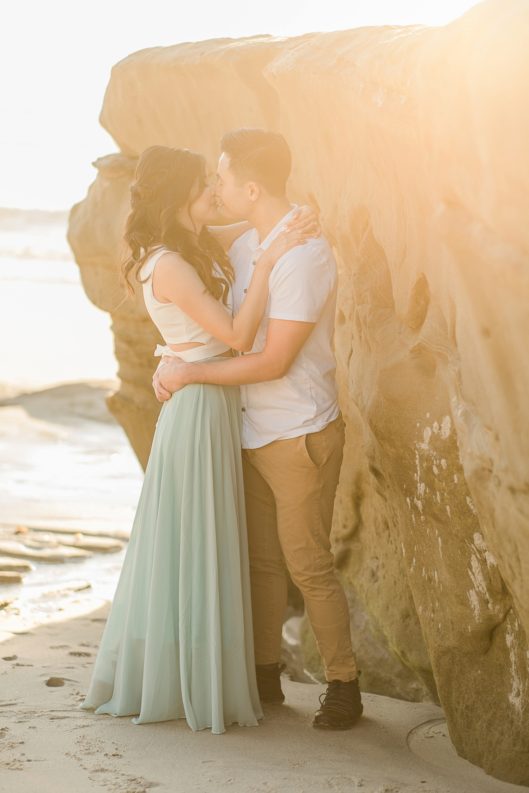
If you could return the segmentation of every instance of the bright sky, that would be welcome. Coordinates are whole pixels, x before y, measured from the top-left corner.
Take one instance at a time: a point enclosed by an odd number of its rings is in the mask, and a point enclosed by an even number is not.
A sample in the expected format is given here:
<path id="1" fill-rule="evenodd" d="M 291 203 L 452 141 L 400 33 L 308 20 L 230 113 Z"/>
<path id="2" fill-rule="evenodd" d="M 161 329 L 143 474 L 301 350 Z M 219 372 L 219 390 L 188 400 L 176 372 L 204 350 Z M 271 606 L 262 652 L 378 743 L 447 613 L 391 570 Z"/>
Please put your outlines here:
<path id="1" fill-rule="evenodd" d="M 90 164 L 97 157 L 115 150 L 115 144 L 98 124 L 99 112 L 112 65 L 130 53 L 143 48 L 225 36 L 236 37 L 255 34 L 295 35 L 306 32 L 345 29 L 370 25 L 445 24 L 475 5 L 475 0 L 303 0 L 127 0 L 11 0 L 3 3 L 0 21 L 0 205 L 28 208 L 66 208 L 83 197 L 95 173 Z"/>

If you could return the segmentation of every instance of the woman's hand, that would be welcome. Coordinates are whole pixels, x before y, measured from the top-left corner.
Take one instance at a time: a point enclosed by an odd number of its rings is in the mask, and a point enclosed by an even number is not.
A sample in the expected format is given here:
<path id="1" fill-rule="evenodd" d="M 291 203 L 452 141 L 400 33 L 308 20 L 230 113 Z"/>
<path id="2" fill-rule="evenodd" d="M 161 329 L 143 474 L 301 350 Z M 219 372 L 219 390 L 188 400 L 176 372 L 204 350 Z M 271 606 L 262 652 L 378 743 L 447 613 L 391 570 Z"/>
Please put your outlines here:
<path id="1" fill-rule="evenodd" d="M 318 212 L 312 206 L 304 205 L 296 209 L 289 221 L 285 225 L 285 230 L 290 231 L 296 231 L 305 234 L 309 237 L 317 237 L 321 236 L 321 229 Z"/>
<path id="2" fill-rule="evenodd" d="M 293 248 L 303 244 L 311 237 L 314 236 L 311 232 L 303 231 L 298 228 L 290 230 L 286 229 L 279 233 L 270 245 L 266 248 L 255 262 L 256 266 L 260 268 L 267 268 L 271 270 L 283 255 Z"/>

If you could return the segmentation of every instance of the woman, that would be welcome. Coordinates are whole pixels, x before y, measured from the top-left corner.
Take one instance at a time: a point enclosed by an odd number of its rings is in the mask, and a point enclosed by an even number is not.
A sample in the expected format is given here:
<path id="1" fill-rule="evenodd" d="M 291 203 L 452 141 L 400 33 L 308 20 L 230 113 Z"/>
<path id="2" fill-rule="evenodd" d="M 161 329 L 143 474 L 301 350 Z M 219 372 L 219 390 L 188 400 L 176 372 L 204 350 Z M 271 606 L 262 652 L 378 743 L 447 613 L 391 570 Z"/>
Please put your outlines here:
<path id="1" fill-rule="evenodd" d="M 238 387 L 199 385 L 184 389 L 163 405 L 158 421 L 127 551 L 83 708 L 116 716 L 133 715 L 134 724 L 184 718 L 193 730 L 208 728 L 221 734 L 230 723 L 254 727 L 262 716 L 255 678 L 247 541 L 240 450 L 240 408 Z M 132 254 L 123 268 L 128 282 L 134 276 L 142 283 L 146 307 L 167 344 L 158 352 L 175 354 L 187 361 L 213 359 L 250 349 L 268 300 L 268 277 L 279 256 L 305 239 L 306 222 L 282 234 L 257 261 L 245 301 L 234 318 L 230 306 L 233 271 L 225 249 L 248 227 L 245 223 L 210 231 L 205 225 L 216 215 L 215 190 L 207 184 L 204 157 L 190 151 L 153 146 L 142 154 L 131 191 L 132 205 L 124 236 Z"/>

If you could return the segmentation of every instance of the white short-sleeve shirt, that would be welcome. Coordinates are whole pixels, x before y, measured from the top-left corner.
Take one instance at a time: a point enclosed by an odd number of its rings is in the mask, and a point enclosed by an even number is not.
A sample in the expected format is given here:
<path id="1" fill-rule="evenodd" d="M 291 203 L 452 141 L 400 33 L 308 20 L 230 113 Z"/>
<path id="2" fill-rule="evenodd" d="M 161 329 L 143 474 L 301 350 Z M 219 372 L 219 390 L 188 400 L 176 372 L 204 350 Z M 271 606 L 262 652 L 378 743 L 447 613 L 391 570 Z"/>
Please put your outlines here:
<path id="1" fill-rule="evenodd" d="M 290 438 L 321 430 L 339 414 L 335 376 L 336 367 L 333 344 L 337 281 L 336 263 L 331 248 L 325 239 L 320 236 L 292 249 L 279 259 L 270 276 L 270 295 L 265 315 L 259 327 L 251 353 L 261 352 L 265 346 L 269 319 L 291 320 L 315 323 L 315 327 L 285 376 L 276 380 L 240 386 L 243 415 L 242 448 L 258 448 L 276 440 Z M 274 240 L 296 207 L 295 205 L 279 222 L 260 245 L 256 229 L 250 230 L 236 240 L 229 252 L 235 271 L 233 299 L 235 313 L 239 310 L 252 276 L 254 261 Z"/>

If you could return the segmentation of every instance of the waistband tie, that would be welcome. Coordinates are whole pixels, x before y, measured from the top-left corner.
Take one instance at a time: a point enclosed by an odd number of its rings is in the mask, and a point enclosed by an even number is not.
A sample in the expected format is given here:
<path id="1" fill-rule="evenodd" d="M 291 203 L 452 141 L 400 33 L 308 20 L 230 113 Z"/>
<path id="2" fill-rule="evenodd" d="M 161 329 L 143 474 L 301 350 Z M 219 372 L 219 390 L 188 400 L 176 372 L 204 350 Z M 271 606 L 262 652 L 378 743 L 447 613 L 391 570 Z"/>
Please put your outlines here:
<path id="1" fill-rule="evenodd" d="M 194 362 L 217 356 L 227 351 L 231 347 L 216 339 L 214 339 L 205 344 L 185 350 L 180 351 L 176 351 L 167 345 L 157 345 L 154 352 L 154 357 L 167 356 L 176 357 L 186 362 Z"/>

